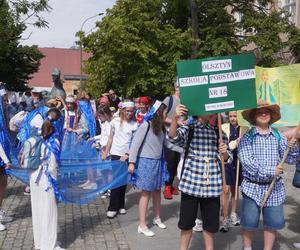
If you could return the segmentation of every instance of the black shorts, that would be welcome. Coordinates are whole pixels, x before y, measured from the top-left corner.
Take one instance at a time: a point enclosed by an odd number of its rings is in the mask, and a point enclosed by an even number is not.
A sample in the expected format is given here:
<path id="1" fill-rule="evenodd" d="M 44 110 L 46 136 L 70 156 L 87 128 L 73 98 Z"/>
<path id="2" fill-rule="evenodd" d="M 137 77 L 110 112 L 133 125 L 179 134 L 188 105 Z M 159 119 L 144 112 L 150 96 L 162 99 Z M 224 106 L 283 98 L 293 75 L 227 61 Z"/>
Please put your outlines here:
<path id="1" fill-rule="evenodd" d="M 195 226 L 195 222 L 199 205 L 200 205 L 201 215 L 203 223 L 203 229 L 208 232 L 215 233 L 219 231 L 219 224 L 220 202 L 220 197 L 208 198 L 201 198 L 192 196 L 182 193 L 181 196 L 180 214 L 180 218 L 178 223 L 178 227 L 182 230 L 191 230 Z"/>

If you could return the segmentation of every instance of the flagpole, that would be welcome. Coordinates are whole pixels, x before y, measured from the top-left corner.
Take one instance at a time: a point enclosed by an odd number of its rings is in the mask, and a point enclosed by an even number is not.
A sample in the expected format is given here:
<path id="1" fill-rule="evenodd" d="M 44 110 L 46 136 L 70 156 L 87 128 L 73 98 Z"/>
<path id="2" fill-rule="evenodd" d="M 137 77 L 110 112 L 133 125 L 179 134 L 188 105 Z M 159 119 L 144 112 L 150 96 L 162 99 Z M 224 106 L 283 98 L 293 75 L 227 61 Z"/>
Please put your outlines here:
<path id="1" fill-rule="evenodd" d="M 238 189 L 239 191 L 238 184 L 239 179 L 240 167 L 240 163 L 239 159 L 237 159 L 237 163 L 236 176 L 235 191 L 235 200 L 239 199 L 238 198 Z M 241 130 L 242 130 L 241 126 L 239 126 L 239 140 L 241 137 Z"/>
<path id="2" fill-rule="evenodd" d="M 220 155 L 221 162 L 222 176 L 223 200 L 222 198 L 223 206 L 223 211 L 224 219 L 227 219 L 228 217 L 228 213 L 227 198 L 226 181 L 225 170 L 225 166 L 224 157 L 222 153 Z M 223 143 L 222 128 L 221 124 L 222 125 L 221 115 L 222 114 L 218 113 L 218 126 L 219 140 L 220 144 Z"/>

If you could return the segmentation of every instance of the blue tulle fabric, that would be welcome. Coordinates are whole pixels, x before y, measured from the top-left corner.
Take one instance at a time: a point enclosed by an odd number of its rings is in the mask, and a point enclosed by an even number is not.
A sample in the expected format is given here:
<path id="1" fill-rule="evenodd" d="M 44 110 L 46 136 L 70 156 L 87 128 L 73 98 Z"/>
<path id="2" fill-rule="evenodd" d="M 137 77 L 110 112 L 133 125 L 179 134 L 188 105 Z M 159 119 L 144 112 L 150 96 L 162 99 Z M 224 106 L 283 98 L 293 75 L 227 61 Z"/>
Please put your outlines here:
<path id="1" fill-rule="evenodd" d="M 8 158 L 10 158 L 10 151 L 11 153 L 10 147 L 12 140 L 10 136 L 10 134 L 7 128 L 6 121 L 4 113 L 2 100 L 2 96 L 0 96 L 0 142 Z M 0 167 L 4 167 L 5 164 L 4 163 L 2 159 L 0 157 Z"/>
<path id="2" fill-rule="evenodd" d="M 152 120 L 155 114 L 155 108 L 152 106 L 151 106 L 147 113 L 144 117 L 144 120 L 142 121 L 148 121 Z"/>
<path id="3" fill-rule="evenodd" d="M 22 126 L 18 134 L 17 133 L 17 137 L 20 143 L 19 146 L 22 146 L 23 143 L 32 136 L 38 134 L 37 131 L 33 131 L 33 129 L 30 125 L 30 123 L 37 114 L 40 114 L 44 120 L 46 119 L 46 115 L 49 109 L 48 107 L 44 106 L 41 107 L 36 109 L 28 113 L 22 124 Z"/>
<path id="4" fill-rule="evenodd" d="M 89 135 L 90 137 L 94 137 L 96 134 L 96 123 L 92 108 L 90 101 L 82 100 L 78 102 L 79 108 L 81 112 L 81 116 L 82 114 L 87 122 L 89 131 Z"/>
<path id="5" fill-rule="evenodd" d="M 67 203 L 82 204 L 87 204 L 91 202 L 101 194 L 110 189 L 116 188 L 127 184 L 129 179 L 127 168 L 127 163 L 119 161 L 103 161 L 99 152 L 88 142 L 83 138 L 75 133 L 71 132 L 65 132 L 61 145 L 61 150 L 60 150 L 55 136 L 50 140 L 46 141 L 46 145 L 56 157 L 59 156 L 58 177 L 56 181 L 51 175 L 48 175 L 48 179 L 54 190 L 57 200 Z M 31 171 L 28 169 L 23 169 L 19 167 L 15 167 L 10 170 L 10 174 L 28 185 Z M 88 175 L 92 177 L 92 181 L 95 181 L 96 185 L 91 189 L 85 189 L 80 186 L 88 180 Z M 18 166 L 17 160 L 13 161 L 14 166 Z"/>

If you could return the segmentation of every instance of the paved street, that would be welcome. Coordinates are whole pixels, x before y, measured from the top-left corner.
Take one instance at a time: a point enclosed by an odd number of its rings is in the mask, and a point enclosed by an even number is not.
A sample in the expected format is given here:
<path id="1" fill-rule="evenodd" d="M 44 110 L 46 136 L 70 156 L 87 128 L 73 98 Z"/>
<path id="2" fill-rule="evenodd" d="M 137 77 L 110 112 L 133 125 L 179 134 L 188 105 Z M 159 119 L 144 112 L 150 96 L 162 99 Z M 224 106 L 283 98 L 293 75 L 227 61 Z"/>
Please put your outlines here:
<path id="1" fill-rule="evenodd" d="M 59 204 L 59 233 L 58 237 L 62 247 L 69 249 L 92 250 L 94 249 L 105 250 L 129 249 L 134 250 L 165 250 L 178 249 L 179 241 L 179 231 L 177 228 L 179 201 L 179 197 L 170 201 L 163 200 L 162 213 L 162 219 L 166 224 L 168 228 L 164 230 L 151 226 L 156 235 L 152 238 L 148 238 L 137 234 L 138 217 L 137 208 L 139 193 L 132 189 L 127 195 L 127 202 L 128 214 L 120 216 L 112 220 L 107 219 L 105 213 L 107 205 L 107 200 L 98 198 L 94 203 L 84 206 Z M 4 202 L 3 206 L 5 210 L 14 214 L 15 219 L 11 224 L 6 224 L 7 230 L 0 233 L 0 246 L 3 250 L 16 249 L 33 249 L 33 242 L 31 218 L 30 203 L 30 197 L 23 196 L 23 185 L 19 182 L 15 180 L 9 180 L 8 197 Z M 286 224 L 285 229 L 280 231 L 278 242 L 274 249 L 293 249 L 292 244 L 296 240 L 300 241 L 300 222 L 299 218 L 300 212 L 300 190 L 291 187 L 291 179 L 294 171 L 291 166 L 286 172 L 286 178 L 288 197 L 285 204 Z M 230 233 L 218 233 L 216 237 L 216 249 L 225 250 L 229 250 L 242 249 L 242 244 L 239 227 L 230 228 Z M 202 233 L 194 233 L 190 249 L 194 250 L 199 249 L 203 249 Z M 261 229 L 256 235 L 253 249 L 262 249 L 262 234 Z M 152 214 L 150 210 L 149 223 L 152 221 Z"/>

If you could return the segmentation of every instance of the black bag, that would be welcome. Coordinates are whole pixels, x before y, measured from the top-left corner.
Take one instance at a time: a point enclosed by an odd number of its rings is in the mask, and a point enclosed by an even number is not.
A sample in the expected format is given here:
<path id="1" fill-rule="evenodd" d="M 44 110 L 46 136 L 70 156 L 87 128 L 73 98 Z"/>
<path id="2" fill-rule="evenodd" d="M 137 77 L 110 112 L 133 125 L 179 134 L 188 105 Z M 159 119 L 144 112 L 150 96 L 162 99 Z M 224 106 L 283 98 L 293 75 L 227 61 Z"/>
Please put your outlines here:
<path id="1" fill-rule="evenodd" d="M 300 188 L 300 161 L 297 162 L 299 163 L 297 163 L 295 172 L 293 180 L 292 185 L 297 188 Z"/>

